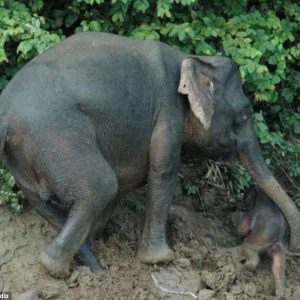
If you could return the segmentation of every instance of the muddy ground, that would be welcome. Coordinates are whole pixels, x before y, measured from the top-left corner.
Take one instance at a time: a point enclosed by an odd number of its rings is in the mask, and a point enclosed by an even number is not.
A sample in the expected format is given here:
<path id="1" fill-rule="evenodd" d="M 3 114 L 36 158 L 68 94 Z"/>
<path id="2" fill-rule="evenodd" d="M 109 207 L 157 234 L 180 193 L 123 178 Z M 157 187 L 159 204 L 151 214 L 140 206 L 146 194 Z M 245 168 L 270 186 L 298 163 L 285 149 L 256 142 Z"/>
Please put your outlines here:
<path id="1" fill-rule="evenodd" d="M 80 267 L 73 263 L 71 277 L 66 280 L 55 279 L 48 275 L 38 262 L 38 257 L 43 248 L 50 243 L 55 234 L 54 229 L 38 216 L 36 212 L 26 205 L 22 214 L 18 217 L 6 207 L 0 207 L 0 290 L 12 291 L 14 300 L 20 294 L 28 291 L 38 296 L 29 295 L 29 299 L 182 299 L 246 299 L 276 299 L 273 295 L 274 288 L 271 272 L 271 261 L 268 257 L 264 257 L 257 271 L 251 272 L 241 271 L 236 255 L 235 247 L 240 243 L 232 234 L 229 221 L 230 209 L 214 207 L 214 197 L 217 193 L 208 191 L 209 197 L 200 201 L 197 197 L 184 196 L 177 190 L 177 196 L 172 206 L 168 227 L 168 238 L 172 247 L 175 251 L 176 259 L 171 264 L 150 266 L 142 264 L 136 259 L 136 251 L 144 217 L 144 197 L 141 193 L 128 195 L 119 205 L 101 240 L 97 241 L 94 249 L 106 270 L 99 274 L 92 274 L 84 267 Z M 300 258 L 289 258 L 287 264 L 288 287 L 285 292 L 284 299 L 300 299 Z M 214 212 L 206 213 L 201 212 L 202 204 L 208 199 L 210 203 L 205 203 Z M 173 292 L 185 293 L 185 295 L 177 295 Z"/>

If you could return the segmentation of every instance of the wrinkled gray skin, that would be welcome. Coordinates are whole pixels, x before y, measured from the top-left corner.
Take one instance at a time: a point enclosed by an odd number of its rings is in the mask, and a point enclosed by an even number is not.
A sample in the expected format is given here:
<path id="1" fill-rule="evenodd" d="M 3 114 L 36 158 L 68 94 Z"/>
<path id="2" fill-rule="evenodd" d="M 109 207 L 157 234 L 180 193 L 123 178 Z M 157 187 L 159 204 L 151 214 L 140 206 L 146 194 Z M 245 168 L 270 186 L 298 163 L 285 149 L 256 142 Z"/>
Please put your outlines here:
<path id="1" fill-rule="evenodd" d="M 58 228 L 59 233 L 51 244 L 41 255 L 41 262 L 51 274 L 62 277 L 68 274 L 71 260 L 75 255 L 94 270 L 102 268 L 89 248 L 96 234 L 103 229 L 118 198 L 147 180 L 149 188 L 147 213 L 138 253 L 139 259 L 147 264 L 171 260 L 174 254 L 166 243 L 166 221 L 174 190 L 177 167 L 180 159 L 182 144 L 192 144 L 197 147 L 201 158 L 239 158 L 249 169 L 261 186 L 273 199 L 285 214 L 291 227 L 291 244 L 294 248 L 300 244 L 300 221 L 297 209 L 265 166 L 251 123 L 251 105 L 242 90 L 239 71 L 231 60 L 221 57 L 202 57 L 188 56 L 160 42 L 135 40 L 104 33 L 81 33 L 67 39 L 31 61 L 16 75 L 1 94 L 0 103 L 0 155 L 15 177 L 19 187 L 42 216 Z"/>
<path id="2" fill-rule="evenodd" d="M 238 236 L 245 237 L 243 244 L 239 248 L 241 262 L 243 262 L 246 269 L 255 270 L 259 264 L 260 254 L 266 253 L 272 257 L 273 261 L 272 270 L 275 282 L 275 291 L 277 295 L 281 294 L 283 289 L 286 285 L 285 268 L 286 270 L 286 254 L 290 254 L 286 249 L 288 244 L 289 228 L 287 223 L 283 215 L 279 209 L 274 203 L 263 191 L 258 188 L 253 188 L 245 195 L 243 203 L 239 210 L 233 213 L 231 217 L 233 225 Z"/>

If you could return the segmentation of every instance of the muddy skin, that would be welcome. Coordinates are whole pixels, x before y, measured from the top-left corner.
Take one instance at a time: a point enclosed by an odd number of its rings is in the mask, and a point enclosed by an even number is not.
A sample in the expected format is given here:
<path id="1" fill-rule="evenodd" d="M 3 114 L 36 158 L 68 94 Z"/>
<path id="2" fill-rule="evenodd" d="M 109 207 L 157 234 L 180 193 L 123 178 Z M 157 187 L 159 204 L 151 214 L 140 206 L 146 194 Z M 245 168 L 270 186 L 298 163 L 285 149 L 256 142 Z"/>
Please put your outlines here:
<path id="1" fill-rule="evenodd" d="M 273 260 L 272 268 L 275 284 L 275 291 L 276 295 L 281 295 L 286 285 L 286 278 L 285 274 L 286 268 L 286 260 L 289 232 L 289 227 L 283 215 L 279 209 L 267 195 L 260 188 L 253 188 L 245 194 L 244 201 L 239 209 L 243 209 L 243 211 L 237 211 L 232 214 L 231 218 L 237 235 L 245 238 L 243 244 L 239 247 L 240 259 L 245 269 L 252 270 L 256 270 L 260 260 L 260 254 L 267 253 Z"/>
<path id="2" fill-rule="evenodd" d="M 202 158 L 239 158 L 266 192 L 284 213 L 291 230 L 291 246 L 293 250 L 300 245 L 300 215 L 295 206 L 268 170 L 263 160 L 252 126 L 250 102 L 243 93 L 238 67 L 229 59 L 222 57 L 189 56 L 160 42 L 135 40 L 110 34 L 89 32 L 73 35 L 34 59 L 15 75 L 0 96 L 0 157 L 13 174 L 19 186 L 31 203 L 44 218 L 58 228 L 59 232 L 52 242 L 42 253 L 40 259 L 43 265 L 53 276 L 62 277 L 68 276 L 71 262 L 84 244 L 91 245 L 98 231 L 104 228 L 118 199 L 148 180 L 148 195 L 147 212 L 137 255 L 142 262 L 153 264 L 171 260 L 175 257 L 166 240 L 166 223 L 173 196 L 182 144 L 195 144 Z M 86 257 L 90 266 L 101 267 L 90 250 Z"/>

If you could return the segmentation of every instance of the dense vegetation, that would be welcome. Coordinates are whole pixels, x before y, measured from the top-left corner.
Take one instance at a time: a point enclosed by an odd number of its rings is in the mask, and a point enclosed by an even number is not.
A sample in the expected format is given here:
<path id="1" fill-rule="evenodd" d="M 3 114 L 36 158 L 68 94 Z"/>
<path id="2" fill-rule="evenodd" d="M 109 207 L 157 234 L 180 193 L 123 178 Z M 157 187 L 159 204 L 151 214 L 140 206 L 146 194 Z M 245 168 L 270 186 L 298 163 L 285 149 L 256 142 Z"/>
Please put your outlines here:
<path id="1" fill-rule="evenodd" d="M 193 0 L 113 0 L 109 1 L 99 0 L 74 0 L 70 1 L 56 0 L 0 0 L 0 90 L 4 88 L 16 71 L 32 58 L 75 32 L 86 31 L 105 31 L 141 39 L 160 40 L 187 53 L 213 55 L 226 55 L 239 64 L 241 73 L 245 81 L 244 88 L 254 105 L 255 129 L 263 148 L 267 162 L 273 170 L 282 172 L 294 188 L 299 191 L 300 181 L 300 107 L 299 103 L 300 85 L 300 7 L 297 0 L 242 0 L 238 1 L 224 0 L 197 1 Z M 13 182 L 8 172 L 2 168 L 0 178 L 0 202 L 10 202 L 18 210 L 17 200 L 19 196 L 12 190 Z M 230 172 L 233 176 L 234 191 L 238 192 L 250 184 L 250 177 L 240 166 L 230 167 Z M 300 204 L 300 192 L 293 195 L 296 202 Z M 229 171 L 227 165 L 224 171 Z"/>

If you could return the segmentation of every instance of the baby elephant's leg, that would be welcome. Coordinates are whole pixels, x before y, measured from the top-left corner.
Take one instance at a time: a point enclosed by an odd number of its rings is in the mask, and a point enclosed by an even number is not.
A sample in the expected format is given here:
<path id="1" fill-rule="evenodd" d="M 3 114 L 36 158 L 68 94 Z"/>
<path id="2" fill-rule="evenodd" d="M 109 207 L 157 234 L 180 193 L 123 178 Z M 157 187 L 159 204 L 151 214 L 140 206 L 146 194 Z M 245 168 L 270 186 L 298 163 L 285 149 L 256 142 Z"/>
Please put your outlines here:
<path id="1" fill-rule="evenodd" d="M 272 270 L 275 282 L 275 293 L 276 295 L 280 295 L 282 294 L 283 290 L 286 286 L 286 278 L 285 274 L 286 264 L 286 254 L 284 250 L 283 249 L 279 249 L 270 254 L 272 255 L 273 261 Z"/>

